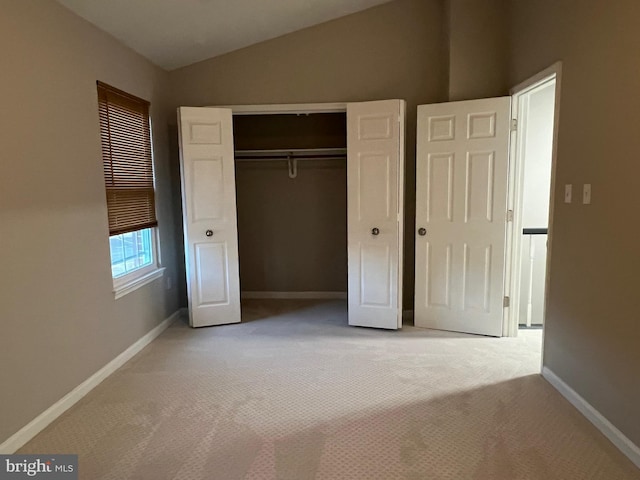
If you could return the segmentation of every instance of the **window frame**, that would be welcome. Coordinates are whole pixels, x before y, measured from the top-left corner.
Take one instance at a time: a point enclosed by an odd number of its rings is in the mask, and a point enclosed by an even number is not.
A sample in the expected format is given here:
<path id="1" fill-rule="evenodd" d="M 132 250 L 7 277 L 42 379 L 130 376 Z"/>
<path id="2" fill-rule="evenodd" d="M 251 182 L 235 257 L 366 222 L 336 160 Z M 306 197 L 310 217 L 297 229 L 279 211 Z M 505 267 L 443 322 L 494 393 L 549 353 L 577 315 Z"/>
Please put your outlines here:
<path id="1" fill-rule="evenodd" d="M 144 266 L 123 275 L 116 277 L 112 275 L 113 285 L 113 291 L 115 299 L 120 298 L 133 291 L 163 276 L 165 268 L 161 266 L 160 261 L 159 247 L 157 227 L 150 227 L 151 235 L 151 248 L 152 264 Z M 108 250 L 111 258 L 111 246 Z M 138 232 L 146 229 L 136 230 Z"/>
<path id="2" fill-rule="evenodd" d="M 151 244 L 151 264 L 137 268 L 123 275 L 115 277 L 113 275 L 112 262 L 111 238 L 116 235 L 107 235 L 107 241 L 109 248 L 109 269 L 112 277 L 114 298 L 118 299 L 146 285 L 163 276 L 165 269 L 162 265 L 161 260 L 159 236 L 159 226 L 150 226 L 131 231 L 132 234 L 146 230 L 150 230 Z M 146 125 L 149 133 L 149 142 L 153 183 L 153 189 L 154 197 L 157 192 L 156 187 L 154 144 L 150 102 L 147 102 L 148 106 L 148 112 Z M 130 97 L 137 98 L 132 95 L 99 81 L 98 80 L 97 85 L 111 89 Z M 100 119 L 99 127 L 102 137 L 102 130 L 103 126 Z"/>

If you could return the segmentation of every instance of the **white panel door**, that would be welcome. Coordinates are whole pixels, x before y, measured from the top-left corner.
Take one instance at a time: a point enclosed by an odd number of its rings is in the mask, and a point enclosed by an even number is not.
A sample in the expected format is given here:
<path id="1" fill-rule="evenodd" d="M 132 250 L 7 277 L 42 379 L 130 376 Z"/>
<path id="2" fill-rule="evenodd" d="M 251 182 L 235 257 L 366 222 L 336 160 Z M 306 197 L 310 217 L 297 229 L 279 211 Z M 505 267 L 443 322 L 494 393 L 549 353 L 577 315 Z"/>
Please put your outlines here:
<path id="1" fill-rule="evenodd" d="M 197 327 L 234 323 L 241 321 L 234 158 L 232 123 L 232 113 L 231 109 L 180 107 L 178 112 L 182 186 L 183 216 L 187 286 L 188 290 L 190 326 Z"/>
<path id="2" fill-rule="evenodd" d="M 416 185 L 416 237 L 415 326 L 495 336 L 502 335 L 504 284 L 508 151 L 510 119 L 510 97 L 496 98 L 418 106 Z"/>
<path id="3" fill-rule="evenodd" d="M 404 186 L 404 119 L 405 105 L 401 99 L 347 104 L 348 156 L 347 167 L 348 189 L 348 270 L 349 325 L 391 329 L 401 328 L 402 312 L 401 292 L 402 258 L 402 217 Z"/>

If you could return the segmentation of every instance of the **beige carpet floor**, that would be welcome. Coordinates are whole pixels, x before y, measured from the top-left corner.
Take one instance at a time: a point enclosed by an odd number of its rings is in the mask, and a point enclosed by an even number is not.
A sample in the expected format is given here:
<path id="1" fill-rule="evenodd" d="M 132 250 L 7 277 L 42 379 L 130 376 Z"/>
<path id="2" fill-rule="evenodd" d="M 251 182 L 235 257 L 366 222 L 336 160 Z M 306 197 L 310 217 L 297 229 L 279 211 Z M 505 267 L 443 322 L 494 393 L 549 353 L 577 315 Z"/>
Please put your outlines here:
<path id="1" fill-rule="evenodd" d="M 540 331 L 524 331 L 518 339 L 497 339 L 409 328 L 396 332 L 347 327 L 345 302 L 253 301 L 243 305 L 243 324 L 192 330 L 183 321 L 176 324 L 19 451 L 23 453 L 78 453 L 81 480 L 120 479 L 269 479 L 292 480 L 317 479 L 409 479 L 413 480 L 476 479 L 612 480 L 640 478 L 640 472 L 539 375 Z"/>

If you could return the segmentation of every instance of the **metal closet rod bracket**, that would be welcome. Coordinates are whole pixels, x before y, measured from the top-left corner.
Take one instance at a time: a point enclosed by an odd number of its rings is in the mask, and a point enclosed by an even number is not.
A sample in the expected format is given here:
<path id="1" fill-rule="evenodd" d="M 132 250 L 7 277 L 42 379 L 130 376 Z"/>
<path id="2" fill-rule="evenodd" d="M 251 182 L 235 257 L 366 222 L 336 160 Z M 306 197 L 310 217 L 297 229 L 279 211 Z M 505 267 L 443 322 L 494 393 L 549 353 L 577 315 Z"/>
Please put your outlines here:
<path id="1" fill-rule="evenodd" d="M 294 179 L 297 177 L 297 159 L 290 156 L 287 158 L 288 162 L 288 172 L 289 178 Z"/>

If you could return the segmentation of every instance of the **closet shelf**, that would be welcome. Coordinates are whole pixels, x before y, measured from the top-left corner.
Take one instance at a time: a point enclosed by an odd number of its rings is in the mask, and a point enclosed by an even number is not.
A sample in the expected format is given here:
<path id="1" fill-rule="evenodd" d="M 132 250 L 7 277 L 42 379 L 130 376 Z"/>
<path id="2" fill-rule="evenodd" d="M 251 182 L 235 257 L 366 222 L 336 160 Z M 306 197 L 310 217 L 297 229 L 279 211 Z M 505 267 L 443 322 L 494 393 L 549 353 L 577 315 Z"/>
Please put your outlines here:
<path id="1" fill-rule="evenodd" d="M 306 159 L 312 160 L 319 159 L 344 159 L 347 155 L 347 148 L 319 148 L 315 149 L 272 149 L 250 150 L 235 150 L 235 160 L 278 160 L 297 159 L 295 160 Z"/>

